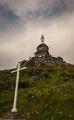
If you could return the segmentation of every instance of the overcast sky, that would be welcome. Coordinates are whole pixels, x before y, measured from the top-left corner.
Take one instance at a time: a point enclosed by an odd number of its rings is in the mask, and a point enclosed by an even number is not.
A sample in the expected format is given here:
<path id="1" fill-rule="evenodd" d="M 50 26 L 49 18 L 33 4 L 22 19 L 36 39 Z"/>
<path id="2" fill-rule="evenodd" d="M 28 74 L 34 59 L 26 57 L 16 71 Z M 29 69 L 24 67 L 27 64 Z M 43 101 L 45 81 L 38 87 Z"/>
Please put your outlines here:
<path id="1" fill-rule="evenodd" d="M 45 36 L 45 42 L 49 47 L 49 52 L 54 56 L 59 56 L 63 57 L 65 61 L 69 62 L 74 64 L 74 0 L 0 0 L 0 69 L 6 69 L 16 67 L 17 62 L 21 60 L 27 59 L 31 56 L 34 56 L 35 51 L 36 53 L 36 47 L 41 43 L 40 38 L 42 34 Z"/>

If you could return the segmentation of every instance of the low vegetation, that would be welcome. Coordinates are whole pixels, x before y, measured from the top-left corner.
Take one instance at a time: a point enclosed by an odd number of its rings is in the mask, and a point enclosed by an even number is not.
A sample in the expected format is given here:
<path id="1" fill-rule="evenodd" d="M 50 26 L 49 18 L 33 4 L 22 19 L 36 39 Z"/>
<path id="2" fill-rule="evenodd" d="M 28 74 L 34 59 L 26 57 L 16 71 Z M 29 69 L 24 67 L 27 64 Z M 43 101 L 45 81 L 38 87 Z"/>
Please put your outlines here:
<path id="1" fill-rule="evenodd" d="M 56 65 L 47 65 L 49 66 L 39 67 L 41 68 L 28 67 L 27 69 L 20 72 L 20 78 L 18 96 L 17 107 L 18 111 L 22 116 L 28 120 L 74 120 L 74 67 L 72 66 L 68 66 L 60 67 Z M 8 114 L 12 107 L 13 102 L 14 90 L 16 74 L 11 74 L 11 70 L 3 70 L 5 71 L 0 71 L 0 118 L 6 118 L 4 117 Z M 39 79 L 33 79 L 36 74 L 36 76 L 40 76 Z M 42 80 L 41 78 L 42 76 Z"/>

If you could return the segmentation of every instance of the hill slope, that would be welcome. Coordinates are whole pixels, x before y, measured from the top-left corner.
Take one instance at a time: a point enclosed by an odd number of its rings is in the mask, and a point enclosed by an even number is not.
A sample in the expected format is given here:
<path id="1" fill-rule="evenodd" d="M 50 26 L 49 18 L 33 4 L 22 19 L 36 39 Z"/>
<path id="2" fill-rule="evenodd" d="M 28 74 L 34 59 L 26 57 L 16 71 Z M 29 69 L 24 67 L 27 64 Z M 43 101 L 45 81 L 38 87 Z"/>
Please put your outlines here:
<path id="1" fill-rule="evenodd" d="M 20 74 L 20 79 L 18 97 L 18 101 L 17 105 L 18 111 L 24 118 L 27 118 L 27 120 L 74 120 L 74 67 L 72 66 L 60 67 L 56 65 L 50 65 L 40 68 L 33 68 L 31 67 L 26 70 L 23 70 Z M 14 93 L 15 77 L 16 76 L 15 74 L 11 75 L 10 70 L 5 70 L 7 71 L 0 71 L 0 117 L 3 118 L 6 116 L 11 109 L 12 107 Z M 43 76 L 42 79 L 33 80 L 32 77 L 33 76 L 38 73 L 39 71 L 39 74 Z"/>

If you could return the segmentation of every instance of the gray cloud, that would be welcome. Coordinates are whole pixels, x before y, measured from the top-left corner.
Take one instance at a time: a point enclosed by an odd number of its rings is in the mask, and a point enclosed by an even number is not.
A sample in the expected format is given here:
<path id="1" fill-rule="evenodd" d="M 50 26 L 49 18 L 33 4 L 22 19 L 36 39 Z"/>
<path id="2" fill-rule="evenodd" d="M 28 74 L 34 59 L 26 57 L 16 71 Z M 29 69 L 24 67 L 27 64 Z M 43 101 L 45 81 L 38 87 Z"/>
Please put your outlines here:
<path id="1" fill-rule="evenodd" d="M 10 0 L 0 0 L 1 3 L 4 4 L 8 4 L 8 5 L 10 8 L 15 10 L 17 14 L 22 15 L 23 13 L 27 16 L 30 15 L 28 16 L 35 15 L 33 16 L 37 15 L 37 17 L 41 15 L 45 15 L 46 13 L 46 17 L 48 14 L 48 16 L 52 16 L 66 11 L 70 11 L 74 10 L 74 0 L 20 0 L 22 1 L 18 0 L 12 0 L 14 1 Z"/>
<path id="2" fill-rule="evenodd" d="M 5 31 L 9 31 L 7 30 L 12 31 L 14 28 L 14 30 L 20 26 L 20 17 L 16 15 L 14 11 L 9 8 L 7 4 L 4 5 L 0 4 L 0 31 L 1 33 Z"/>
<path id="3" fill-rule="evenodd" d="M 33 13 L 35 18 L 36 15 L 37 17 L 40 16 L 51 17 L 57 14 L 59 14 L 66 10 L 67 8 L 63 1 L 59 1 L 57 0 L 51 4 L 47 4 L 44 8 L 43 6 L 39 8 L 34 11 L 29 11 L 29 15 Z"/>
<path id="4" fill-rule="evenodd" d="M 1 2 L 3 6 L 1 6 L 1 10 L 2 8 L 1 12 L 6 16 L 2 16 L 5 17 L 3 18 L 7 20 L 9 25 L 11 24 L 9 23 L 14 23 L 15 21 L 15 26 L 17 22 L 18 23 L 20 17 L 23 20 L 19 22 L 22 23 L 23 21 L 25 25 L 27 23 L 30 22 L 34 22 L 35 19 L 35 22 L 38 21 L 40 22 L 40 20 L 43 21 L 43 20 L 52 19 L 52 17 L 55 17 L 60 16 L 64 13 L 66 12 L 70 12 L 74 11 L 74 1 L 72 0 L 51 0 L 53 1 L 49 0 L 30 0 L 32 1 L 28 0 L 21 0 L 23 1 L 18 0 L 14 1 L 16 0 L 10 1 L 12 0 L 0 0 L 0 2 Z M 6 6 L 7 4 L 9 7 L 9 8 Z M 13 10 L 8 9 L 10 8 Z M 3 28 L 3 23 L 2 26 Z M 6 25 L 5 23 L 4 25 Z"/>
<path id="5" fill-rule="evenodd" d="M 69 0 L 63 1 L 65 0 L 51 0 L 53 1 L 49 0 L 44 1 L 46 0 L 37 0 L 39 1 L 36 0 L 33 2 L 31 4 L 29 0 L 28 1 L 29 4 L 27 4 L 26 10 L 25 7 L 20 11 L 20 15 L 21 15 L 23 20 L 25 23 L 32 22 L 39 23 L 40 25 L 40 21 L 43 25 L 45 20 L 45 22 L 48 20 L 55 19 L 56 17 L 60 17 L 64 14 L 70 13 L 70 15 L 73 11 L 74 13 L 74 1 L 72 0 L 71 1 Z"/>
<path id="6" fill-rule="evenodd" d="M 73 35 L 74 27 L 74 0 L 31 0 L 0 0 L 0 69 L 16 67 L 17 61 L 22 60 L 26 58 L 27 59 L 30 57 L 28 56 L 33 56 L 37 46 L 40 42 L 40 38 L 39 40 L 41 34 L 44 34 L 46 39 L 45 42 L 50 48 L 50 53 L 55 56 L 62 56 L 65 60 L 69 62 L 74 63 L 73 51 L 74 45 L 74 33 Z"/>

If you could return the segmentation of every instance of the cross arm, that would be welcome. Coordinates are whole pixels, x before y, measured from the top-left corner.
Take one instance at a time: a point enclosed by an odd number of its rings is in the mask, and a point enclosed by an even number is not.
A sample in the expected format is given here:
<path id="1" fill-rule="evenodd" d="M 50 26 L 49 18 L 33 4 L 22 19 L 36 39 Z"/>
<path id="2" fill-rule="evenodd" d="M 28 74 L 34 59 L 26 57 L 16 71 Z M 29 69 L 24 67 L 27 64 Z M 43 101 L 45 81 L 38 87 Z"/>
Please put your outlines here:
<path id="1" fill-rule="evenodd" d="M 15 70 L 11 71 L 11 73 L 15 73 L 15 72 L 23 70 L 27 68 L 28 67 L 24 67 L 22 68 L 18 69 L 20 70 Z"/>

